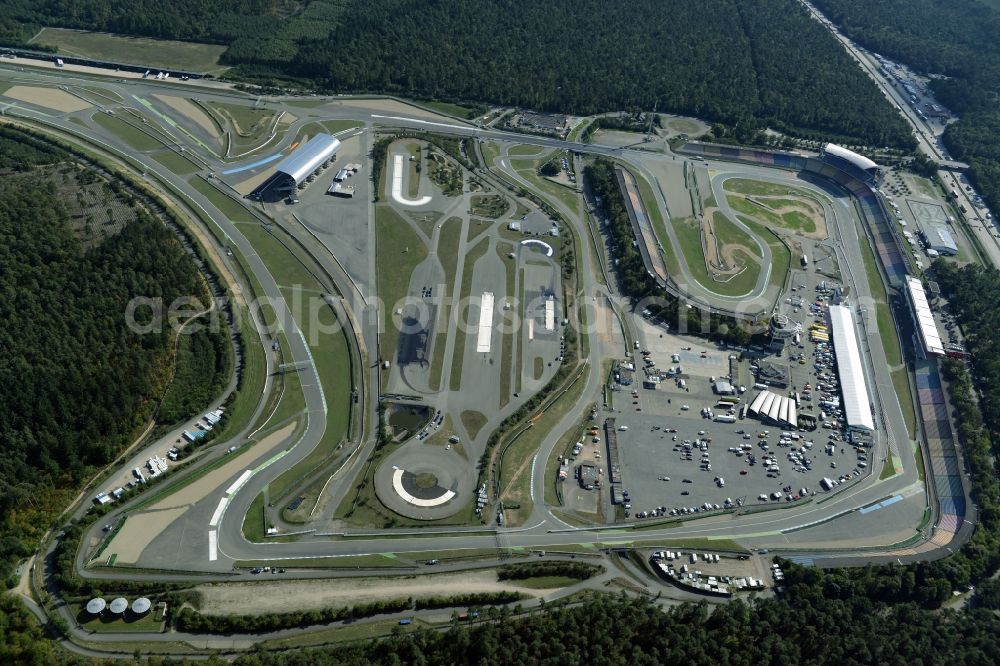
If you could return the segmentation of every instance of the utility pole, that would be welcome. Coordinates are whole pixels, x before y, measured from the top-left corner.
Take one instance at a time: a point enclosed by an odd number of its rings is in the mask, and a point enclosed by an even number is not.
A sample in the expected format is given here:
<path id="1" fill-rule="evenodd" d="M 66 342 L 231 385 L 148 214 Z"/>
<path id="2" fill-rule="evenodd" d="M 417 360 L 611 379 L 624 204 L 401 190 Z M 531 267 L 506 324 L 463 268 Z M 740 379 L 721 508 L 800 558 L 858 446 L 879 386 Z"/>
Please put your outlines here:
<path id="1" fill-rule="evenodd" d="M 654 100 L 654 105 L 652 113 L 650 115 L 645 141 L 650 143 L 651 139 L 652 125 L 656 112 L 658 100 Z"/>

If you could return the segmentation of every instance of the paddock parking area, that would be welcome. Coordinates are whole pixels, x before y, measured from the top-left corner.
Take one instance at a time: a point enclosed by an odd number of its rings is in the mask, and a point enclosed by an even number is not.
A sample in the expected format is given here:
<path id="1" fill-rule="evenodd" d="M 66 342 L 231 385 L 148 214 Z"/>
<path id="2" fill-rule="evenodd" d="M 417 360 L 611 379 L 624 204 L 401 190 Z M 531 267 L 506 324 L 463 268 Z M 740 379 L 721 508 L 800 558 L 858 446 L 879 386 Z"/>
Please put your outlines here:
<path id="1" fill-rule="evenodd" d="M 799 414 L 821 415 L 820 401 L 838 398 L 836 369 L 828 347 L 821 348 L 809 340 L 809 326 L 825 322 L 825 306 L 836 283 L 810 269 L 796 268 L 778 310 L 792 322 L 803 326 L 798 340 L 790 338 L 779 353 L 759 349 L 756 354 L 723 349 L 710 343 L 674 333 L 639 316 L 634 319 L 642 348 L 635 350 L 633 383 L 613 393 L 615 420 L 617 438 L 623 490 L 629 491 L 630 518 L 640 518 L 643 512 L 699 509 L 745 505 L 775 505 L 825 492 L 821 485 L 822 478 L 857 480 L 876 463 L 844 441 L 841 432 L 821 425 L 813 431 L 766 424 L 749 415 L 740 419 L 743 410 L 760 392 L 758 381 L 767 381 L 769 390 L 783 396 L 799 396 Z M 644 384 L 646 364 L 666 378 L 652 386 Z M 732 395 L 718 394 L 714 382 L 731 376 Z M 730 409 L 724 401 L 735 401 Z"/>
<path id="2" fill-rule="evenodd" d="M 739 419 L 737 406 L 735 423 L 718 423 L 700 413 L 710 407 L 716 416 L 727 412 L 716 408 L 719 396 L 714 396 L 709 381 L 691 379 L 683 390 L 672 382 L 662 382 L 656 390 L 637 388 L 635 398 L 629 390 L 614 396 L 621 413 L 616 415 L 616 427 L 627 426 L 629 430 L 617 432 L 623 482 L 622 488 L 629 492 L 632 517 L 664 506 L 668 510 L 682 508 L 703 510 L 706 503 L 724 508 L 728 497 L 734 505 L 777 504 L 808 489 L 807 495 L 824 493 L 819 482 L 825 477 L 837 478 L 837 471 L 852 469 L 856 456 L 854 449 L 846 445 L 835 447 L 831 455 L 825 448 L 827 431 L 795 432 L 762 424 L 753 418 Z M 800 453 L 811 461 L 809 469 L 789 461 L 788 454 Z M 768 471 L 771 459 L 780 471 Z M 772 500 L 771 493 L 781 493 L 781 499 Z M 782 432 L 790 433 L 793 437 L 783 437 Z"/>

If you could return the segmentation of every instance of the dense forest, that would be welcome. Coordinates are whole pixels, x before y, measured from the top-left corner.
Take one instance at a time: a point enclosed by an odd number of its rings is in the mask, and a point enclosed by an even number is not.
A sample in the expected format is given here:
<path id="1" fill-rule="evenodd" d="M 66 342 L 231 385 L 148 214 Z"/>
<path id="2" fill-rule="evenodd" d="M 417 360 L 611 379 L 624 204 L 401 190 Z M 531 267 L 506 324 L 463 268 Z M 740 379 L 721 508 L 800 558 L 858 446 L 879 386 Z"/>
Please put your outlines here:
<path id="1" fill-rule="evenodd" d="M 126 324 L 126 305 L 136 296 L 163 298 L 166 304 L 181 296 L 207 297 L 204 281 L 174 233 L 137 207 L 132 221 L 97 244 L 84 245 L 72 229 L 63 201 L 75 196 L 46 177 L 48 166 L 67 157 L 55 148 L 4 129 L 0 133 L 0 154 L 5 167 L 0 177 L 0 308 L 0 345 L 5 350 L 0 359 L 0 436 L 4 451 L 0 465 L 0 575 L 6 580 L 14 557 L 27 555 L 56 510 L 61 510 L 87 473 L 111 460 L 141 424 L 150 418 L 169 374 L 173 340 L 169 327 L 146 334 L 133 333 Z M 140 323 L 153 314 L 142 309 L 135 316 Z"/>
<path id="2" fill-rule="evenodd" d="M 978 0 L 879 0 L 815 0 L 815 4 L 848 35 L 867 48 L 904 63 L 923 73 L 934 76 L 930 85 L 942 103 L 961 116 L 959 121 L 949 126 L 944 135 L 945 144 L 955 158 L 969 162 L 973 166 L 970 175 L 993 210 L 1000 208 L 1000 111 L 997 106 L 1000 79 L 1000 12 Z"/>
<path id="3" fill-rule="evenodd" d="M 238 666 L 320 666 L 326 664 L 594 664 L 662 665 L 666 664 L 727 665 L 794 664 L 993 664 L 1000 648 L 1000 619 L 988 611 L 931 613 L 909 605 L 887 606 L 859 597 L 846 600 L 828 597 L 820 587 L 801 585 L 792 587 L 784 597 L 732 603 L 709 610 L 708 606 L 687 604 L 664 611 L 643 601 L 605 599 L 534 616 L 528 621 L 499 621 L 472 627 L 456 627 L 447 632 L 425 632 L 354 646 L 290 653 L 263 653 L 237 658 Z"/>
<path id="4" fill-rule="evenodd" d="M 223 61 L 237 66 L 232 75 L 259 81 L 296 79 L 329 91 L 385 92 L 421 98 L 484 102 L 582 114 L 629 109 L 657 109 L 692 115 L 742 128 L 748 134 L 767 126 L 806 136 L 821 135 L 854 143 L 905 148 L 914 146 L 908 127 L 834 39 L 793 0 L 706 0 L 702 2 L 642 0 L 622 4 L 591 0 L 540 0 L 528 3 L 511 0 L 372 0 L 317 0 L 299 5 L 288 0 L 173 0 L 163 3 L 50 0 L 40 4 L 22 0 L 0 0 L 0 42 L 24 43 L 44 24 L 228 44 Z"/>
<path id="5" fill-rule="evenodd" d="M 160 423 L 171 424 L 188 418 L 212 402 L 224 389 L 232 373 L 232 358 L 228 329 L 220 317 L 213 323 L 212 317 L 205 315 L 193 322 L 178 339 L 174 375 L 160 405 L 156 418 Z"/>
<path id="6" fill-rule="evenodd" d="M 164 3 L 152 0 L 0 0 L 0 42 L 11 44 L 23 43 L 45 25 L 114 32 L 124 34 L 220 43 L 227 43 L 239 37 L 264 37 L 272 33 L 275 19 L 287 16 L 299 4 L 293 0 L 170 0 Z"/>

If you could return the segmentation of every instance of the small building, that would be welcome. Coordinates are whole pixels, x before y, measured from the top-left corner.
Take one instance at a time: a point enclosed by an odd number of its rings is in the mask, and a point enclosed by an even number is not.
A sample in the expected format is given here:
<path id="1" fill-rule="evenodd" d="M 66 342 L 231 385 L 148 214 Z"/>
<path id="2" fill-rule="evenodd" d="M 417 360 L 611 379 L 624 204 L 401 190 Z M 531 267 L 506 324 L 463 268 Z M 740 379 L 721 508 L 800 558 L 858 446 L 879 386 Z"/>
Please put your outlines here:
<path id="1" fill-rule="evenodd" d="M 735 395 L 736 391 L 730 382 L 725 380 L 717 380 L 713 386 L 713 391 L 718 395 Z"/>
<path id="2" fill-rule="evenodd" d="M 624 491 L 617 487 L 612 487 L 611 498 L 613 504 L 625 504 Z"/>
<path id="3" fill-rule="evenodd" d="M 568 458 L 564 458 L 561 462 L 558 472 L 558 480 L 562 481 L 568 478 L 569 470 L 569 462 Z"/>
<path id="4" fill-rule="evenodd" d="M 921 225 L 920 233 L 922 238 L 927 245 L 928 249 L 936 252 L 941 255 L 953 256 L 958 253 L 958 248 L 955 240 L 950 231 L 942 225 L 929 223 Z"/>
<path id="5" fill-rule="evenodd" d="M 197 429 L 192 431 L 186 430 L 183 432 L 183 436 L 189 443 L 194 443 L 206 436 L 207 432 L 203 430 Z"/>
<path id="6" fill-rule="evenodd" d="M 599 488 L 601 486 L 599 469 L 594 465 L 585 463 L 577 466 L 577 474 L 579 481 L 581 487 L 587 489 Z"/>
<path id="7" fill-rule="evenodd" d="M 327 190 L 327 194 L 334 196 L 345 198 L 353 198 L 355 191 L 355 186 L 344 184 L 343 182 L 335 180 Z"/>

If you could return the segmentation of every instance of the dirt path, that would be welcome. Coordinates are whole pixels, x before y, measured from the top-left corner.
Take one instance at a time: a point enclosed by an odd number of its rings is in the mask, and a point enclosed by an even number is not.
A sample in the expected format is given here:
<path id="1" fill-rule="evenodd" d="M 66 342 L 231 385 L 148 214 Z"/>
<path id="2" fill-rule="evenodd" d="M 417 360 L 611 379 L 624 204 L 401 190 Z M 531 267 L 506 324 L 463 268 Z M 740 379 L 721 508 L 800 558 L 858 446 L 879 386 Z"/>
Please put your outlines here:
<path id="1" fill-rule="evenodd" d="M 815 227 L 814 231 L 808 231 L 801 229 L 793 229 L 783 226 L 781 228 L 798 235 L 818 240 L 822 240 L 828 238 L 828 232 L 825 214 L 821 205 L 813 200 L 791 195 L 780 196 L 776 195 L 738 195 L 743 197 L 748 201 L 762 207 L 778 216 L 793 212 L 802 214 L 809 218 Z M 770 201 L 788 201 L 793 199 L 797 205 L 790 206 L 786 205 L 778 206 L 771 205 Z"/>
<path id="2" fill-rule="evenodd" d="M 498 581 L 493 570 L 430 575 L 402 578 L 361 578 L 228 584 L 202 585 L 194 589 L 201 594 L 201 613 L 220 615 L 232 613 L 235 607 L 249 613 L 261 614 L 314 609 L 331 606 L 345 606 L 387 599 L 453 595 L 470 593 L 515 590 L 536 597 L 551 593 L 552 589 L 538 590 L 517 587 L 509 583 Z"/>
<path id="3" fill-rule="evenodd" d="M 723 277 L 737 274 L 743 267 L 734 260 L 733 248 L 743 248 L 743 245 L 733 245 L 721 246 L 714 227 L 714 214 L 720 210 L 709 206 L 703 212 L 701 224 L 701 230 L 706 261 L 709 272 L 718 276 Z"/>

